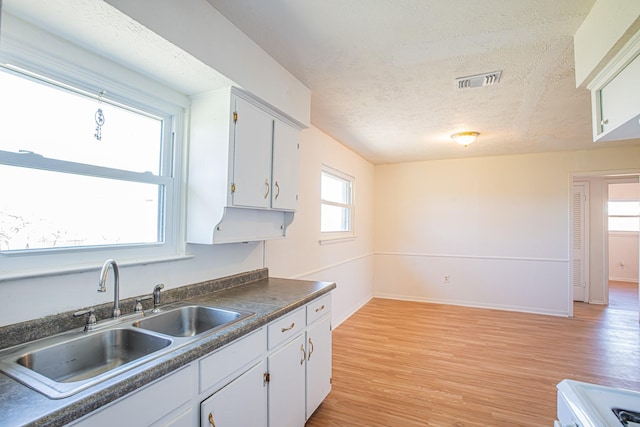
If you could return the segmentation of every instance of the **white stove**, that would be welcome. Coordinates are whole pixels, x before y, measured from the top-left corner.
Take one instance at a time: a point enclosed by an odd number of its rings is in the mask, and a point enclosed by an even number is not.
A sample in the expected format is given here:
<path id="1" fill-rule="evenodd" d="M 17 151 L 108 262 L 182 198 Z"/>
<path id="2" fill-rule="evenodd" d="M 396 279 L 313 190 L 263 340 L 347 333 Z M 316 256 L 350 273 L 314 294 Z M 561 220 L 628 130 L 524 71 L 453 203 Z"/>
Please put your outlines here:
<path id="1" fill-rule="evenodd" d="M 554 423 L 555 427 L 640 427 L 640 392 L 620 389 L 570 380 L 563 380 L 557 386 L 557 414 L 558 420 Z"/>

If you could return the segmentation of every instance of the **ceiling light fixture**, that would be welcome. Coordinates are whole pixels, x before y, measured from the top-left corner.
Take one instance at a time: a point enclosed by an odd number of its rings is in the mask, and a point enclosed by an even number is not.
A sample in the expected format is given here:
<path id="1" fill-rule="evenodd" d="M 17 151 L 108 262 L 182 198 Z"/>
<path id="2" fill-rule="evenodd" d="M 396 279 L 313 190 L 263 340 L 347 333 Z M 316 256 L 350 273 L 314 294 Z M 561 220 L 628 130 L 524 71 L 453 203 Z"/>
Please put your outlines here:
<path id="1" fill-rule="evenodd" d="M 479 132 L 459 132 L 451 135 L 451 138 L 456 142 L 461 145 L 465 146 L 465 147 L 474 142 L 479 135 Z"/>

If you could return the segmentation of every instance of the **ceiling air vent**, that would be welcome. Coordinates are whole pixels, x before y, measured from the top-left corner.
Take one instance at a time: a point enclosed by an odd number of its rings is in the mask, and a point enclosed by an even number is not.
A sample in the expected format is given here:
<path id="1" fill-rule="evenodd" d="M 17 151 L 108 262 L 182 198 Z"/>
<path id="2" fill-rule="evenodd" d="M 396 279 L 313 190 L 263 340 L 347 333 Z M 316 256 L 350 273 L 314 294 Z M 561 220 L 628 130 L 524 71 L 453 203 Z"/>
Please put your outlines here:
<path id="1" fill-rule="evenodd" d="M 458 78 L 455 79 L 455 86 L 457 90 L 473 88 L 477 87 L 494 85 L 499 83 L 501 77 L 502 71 L 496 71 L 477 75 Z"/>

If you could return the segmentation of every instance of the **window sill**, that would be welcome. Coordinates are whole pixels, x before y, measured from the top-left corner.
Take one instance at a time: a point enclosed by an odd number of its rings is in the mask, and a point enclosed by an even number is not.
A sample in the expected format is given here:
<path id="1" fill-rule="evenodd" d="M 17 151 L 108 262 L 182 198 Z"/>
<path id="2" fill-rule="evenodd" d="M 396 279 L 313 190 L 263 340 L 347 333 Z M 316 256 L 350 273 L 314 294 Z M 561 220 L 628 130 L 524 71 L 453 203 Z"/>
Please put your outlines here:
<path id="1" fill-rule="evenodd" d="M 3 273 L 0 278 L 0 283 L 13 280 L 43 277 L 57 276 L 60 275 L 80 273 L 88 271 L 100 270 L 102 263 L 88 263 L 75 266 L 65 266 L 58 269 L 54 268 L 32 269 L 7 273 Z M 191 259 L 195 255 L 187 254 L 181 254 L 179 255 L 171 255 L 146 258 L 124 259 L 118 262 L 118 266 L 122 267 L 142 265 Z"/>
<path id="2" fill-rule="evenodd" d="M 355 241 L 357 236 L 353 235 L 342 237 L 337 237 L 320 239 L 318 244 L 322 246 L 326 245 L 337 244 Z"/>

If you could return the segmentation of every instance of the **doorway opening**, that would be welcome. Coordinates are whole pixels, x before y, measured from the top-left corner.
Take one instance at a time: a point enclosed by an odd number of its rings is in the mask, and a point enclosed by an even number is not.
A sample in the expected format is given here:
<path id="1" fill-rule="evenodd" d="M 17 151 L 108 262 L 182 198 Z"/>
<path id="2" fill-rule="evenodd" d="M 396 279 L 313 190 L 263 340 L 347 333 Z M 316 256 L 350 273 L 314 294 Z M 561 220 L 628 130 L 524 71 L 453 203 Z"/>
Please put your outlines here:
<path id="1" fill-rule="evenodd" d="M 640 184 L 636 178 L 629 179 L 617 179 L 613 181 L 607 180 L 608 187 L 607 210 L 608 228 L 608 252 L 608 302 L 610 308 L 638 311 L 638 264 L 640 244 L 639 240 L 640 224 Z"/>
<path id="2" fill-rule="evenodd" d="M 571 267 L 569 272 L 570 276 L 568 310 L 570 316 L 574 315 L 574 301 L 592 304 L 609 305 L 614 307 L 635 309 L 636 317 L 640 316 L 640 297 L 638 293 L 638 265 L 640 261 L 640 244 L 637 230 L 620 229 L 620 223 L 632 223 L 640 221 L 640 215 L 629 211 L 620 211 L 620 205 L 627 209 L 630 203 L 617 203 L 634 201 L 637 208 L 640 198 L 640 171 L 571 175 L 570 253 Z M 581 205 L 577 203 L 576 191 L 582 194 L 586 201 Z M 611 208 L 611 202 L 618 207 Z M 582 240 L 584 247 L 579 244 Z"/>

